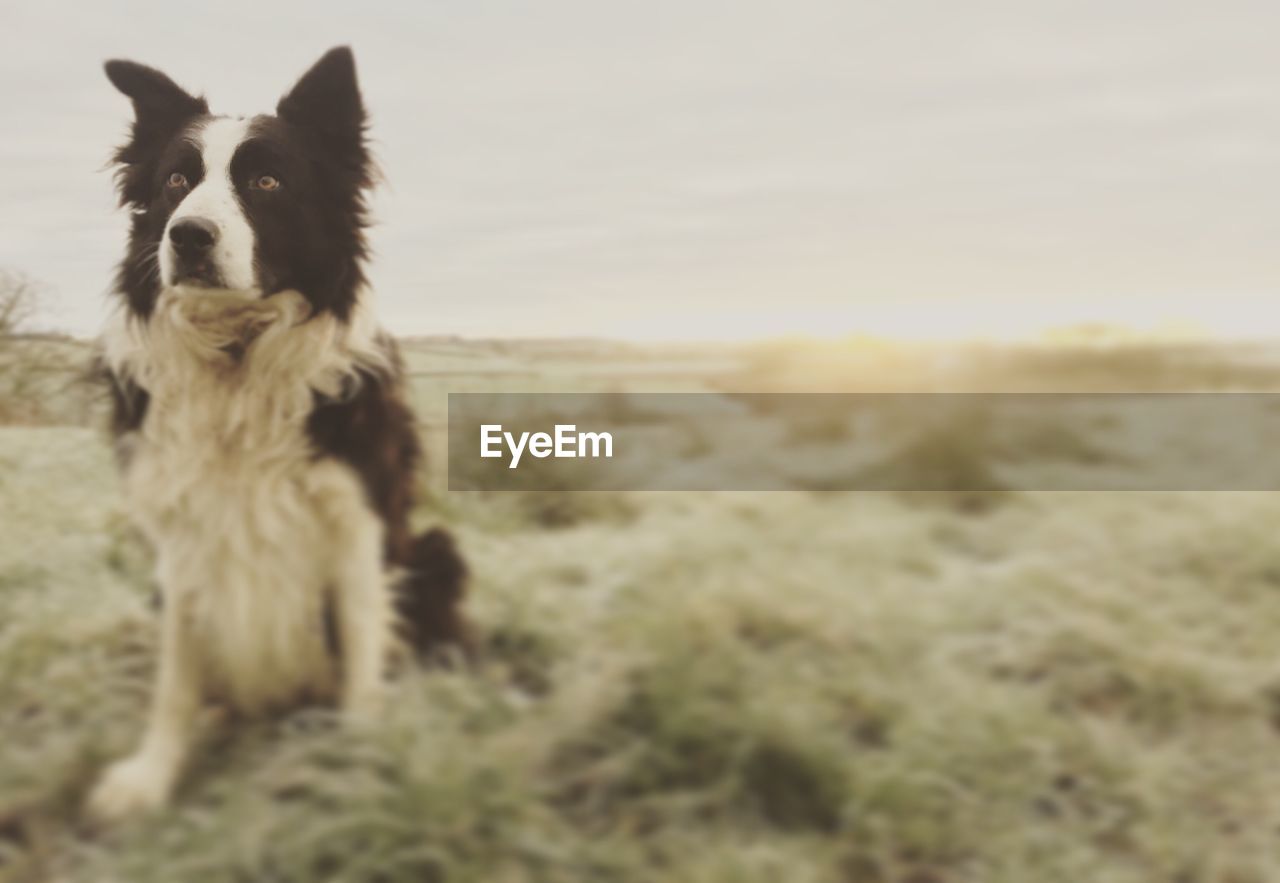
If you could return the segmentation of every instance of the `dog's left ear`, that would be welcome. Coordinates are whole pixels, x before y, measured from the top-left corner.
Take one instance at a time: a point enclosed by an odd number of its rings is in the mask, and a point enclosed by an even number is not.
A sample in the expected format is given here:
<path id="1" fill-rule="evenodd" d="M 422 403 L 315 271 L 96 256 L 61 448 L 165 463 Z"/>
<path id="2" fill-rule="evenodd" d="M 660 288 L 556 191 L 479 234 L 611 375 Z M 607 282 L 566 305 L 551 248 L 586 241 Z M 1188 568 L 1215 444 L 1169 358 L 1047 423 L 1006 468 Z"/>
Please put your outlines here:
<path id="1" fill-rule="evenodd" d="M 280 118 L 333 140 L 343 146 L 357 146 L 362 143 L 365 120 L 365 112 L 357 81 L 353 54 L 348 46 L 332 48 L 307 71 L 289 93 L 278 102 L 277 111 Z"/>

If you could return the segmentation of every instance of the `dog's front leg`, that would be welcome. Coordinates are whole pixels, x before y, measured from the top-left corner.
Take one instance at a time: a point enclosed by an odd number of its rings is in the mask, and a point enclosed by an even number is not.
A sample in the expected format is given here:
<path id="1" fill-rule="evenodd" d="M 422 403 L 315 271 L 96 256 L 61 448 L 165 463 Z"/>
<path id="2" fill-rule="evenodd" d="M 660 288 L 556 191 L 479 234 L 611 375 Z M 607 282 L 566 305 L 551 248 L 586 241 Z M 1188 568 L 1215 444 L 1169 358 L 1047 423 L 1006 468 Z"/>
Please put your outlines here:
<path id="1" fill-rule="evenodd" d="M 382 530 L 375 517 L 369 514 L 354 523 L 348 521 L 335 568 L 334 590 L 341 654 L 342 683 L 340 700 L 343 713 L 349 721 L 359 723 L 377 715 L 382 702 L 392 619 L 392 600 L 388 589 L 382 558 Z"/>
<path id="2" fill-rule="evenodd" d="M 146 730 L 140 746 L 132 755 L 113 764 L 99 782 L 90 796 L 89 811 L 99 821 L 109 821 L 162 806 L 168 799 L 186 758 L 201 704 L 199 669 L 189 617 L 184 610 L 183 598 L 166 598 L 162 620 L 159 666 Z"/>

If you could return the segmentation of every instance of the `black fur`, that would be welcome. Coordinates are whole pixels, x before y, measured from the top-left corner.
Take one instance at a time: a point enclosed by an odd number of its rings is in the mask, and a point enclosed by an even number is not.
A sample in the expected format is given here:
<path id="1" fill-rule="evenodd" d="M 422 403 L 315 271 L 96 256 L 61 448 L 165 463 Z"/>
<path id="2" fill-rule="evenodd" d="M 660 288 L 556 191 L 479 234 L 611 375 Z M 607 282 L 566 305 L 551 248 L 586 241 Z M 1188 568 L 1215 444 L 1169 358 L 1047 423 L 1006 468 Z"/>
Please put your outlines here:
<path id="1" fill-rule="evenodd" d="M 318 397 L 307 426 L 318 453 L 345 461 L 360 474 L 371 504 L 385 525 L 385 559 L 409 574 L 397 599 L 406 638 L 425 655 L 450 642 L 469 650 L 472 643 L 459 609 L 467 576 L 466 566 L 447 533 L 437 528 L 414 538 L 409 522 L 414 500 L 413 478 L 422 456 L 413 414 L 403 400 L 400 381 L 401 371 L 397 357 L 394 375 L 363 372 L 358 383 L 337 400 Z M 388 340 L 383 343 L 394 351 L 394 343 Z"/>
<path id="2" fill-rule="evenodd" d="M 277 115 L 256 116 L 230 164 L 237 195 L 256 237 L 255 269 L 264 295 L 291 289 L 304 294 L 316 314 L 328 313 L 347 321 L 364 282 L 366 195 L 374 177 L 365 137 L 366 116 L 350 50 L 343 46 L 327 52 L 277 104 Z M 350 465 L 361 477 L 371 505 L 385 523 L 387 562 L 410 572 L 399 604 L 410 637 L 424 652 L 441 643 L 468 641 L 459 608 L 467 570 L 448 535 L 436 529 L 414 539 L 409 526 L 415 472 L 422 457 L 412 413 L 403 399 L 399 362 L 390 374 L 364 372 L 346 395 L 331 400 L 318 396 L 307 427 L 317 457 L 333 457 Z M 121 204 L 133 210 L 128 248 L 118 274 L 117 289 L 127 309 L 142 322 L 150 317 L 161 287 L 157 255 L 170 216 L 205 174 L 199 152 L 188 136 L 212 118 L 205 100 L 187 93 L 161 72 L 126 60 L 106 62 L 106 75 L 133 103 L 135 117 L 130 140 L 114 153 Z M 149 404 L 148 391 L 120 378 L 110 377 L 114 432 L 118 438 L 143 427 Z M 266 192 L 249 185 L 265 174 L 285 182 L 278 191 Z M 185 177 L 186 187 L 165 186 L 175 171 Z"/>
<path id="3" fill-rule="evenodd" d="M 104 65 L 110 82 L 132 100 L 135 116 L 130 139 L 113 154 L 120 204 L 133 210 L 128 249 L 117 276 L 117 287 L 133 313 L 144 318 L 150 315 L 159 291 L 157 251 L 165 225 L 176 204 L 171 204 L 162 182 L 181 144 L 181 134 L 210 116 L 206 100 L 188 94 L 160 71 L 132 62 L 113 59 Z"/>
<path id="4" fill-rule="evenodd" d="M 150 396 L 147 391 L 131 380 L 107 372 L 112 405 L 112 419 L 111 428 L 113 436 L 117 439 L 126 434 L 138 430 L 144 421 L 150 402 Z"/>

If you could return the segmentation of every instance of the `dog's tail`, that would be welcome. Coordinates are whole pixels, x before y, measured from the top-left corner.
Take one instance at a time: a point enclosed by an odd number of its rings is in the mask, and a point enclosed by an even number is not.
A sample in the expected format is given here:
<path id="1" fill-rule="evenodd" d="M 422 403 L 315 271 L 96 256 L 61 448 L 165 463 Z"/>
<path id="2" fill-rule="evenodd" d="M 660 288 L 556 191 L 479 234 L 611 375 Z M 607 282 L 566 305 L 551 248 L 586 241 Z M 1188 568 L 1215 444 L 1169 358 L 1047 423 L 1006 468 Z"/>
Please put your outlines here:
<path id="1" fill-rule="evenodd" d="M 441 528 L 432 528 L 414 539 L 406 577 L 401 585 L 398 606 L 406 637 L 420 658 L 426 660 L 445 658 L 460 651 L 464 659 L 470 659 L 474 654 L 474 640 L 461 608 L 469 573 L 466 564 L 458 551 L 451 535 Z"/>

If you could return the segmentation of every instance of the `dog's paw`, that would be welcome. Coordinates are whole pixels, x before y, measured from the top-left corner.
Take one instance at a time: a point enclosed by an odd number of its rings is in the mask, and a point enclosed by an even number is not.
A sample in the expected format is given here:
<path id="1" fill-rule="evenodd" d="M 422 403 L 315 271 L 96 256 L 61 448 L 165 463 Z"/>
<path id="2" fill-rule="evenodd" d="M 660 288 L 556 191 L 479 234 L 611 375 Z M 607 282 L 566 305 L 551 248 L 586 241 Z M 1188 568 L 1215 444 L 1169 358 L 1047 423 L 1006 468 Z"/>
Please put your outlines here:
<path id="1" fill-rule="evenodd" d="M 171 785 L 170 777 L 156 763 L 145 757 L 136 755 L 112 764 L 92 791 L 87 806 L 89 817 L 99 823 L 109 823 L 159 809 L 167 802 Z"/>
<path id="2" fill-rule="evenodd" d="M 366 688 L 359 691 L 349 691 L 342 701 L 342 721 L 346 727 L 356 730 L 365 729 L 378 723 L 383 717 L 386 711 L 387 699 L 385 691 L 380 686 L 375 688 Z"/>

